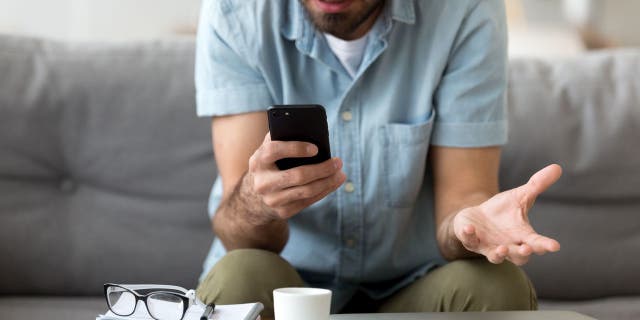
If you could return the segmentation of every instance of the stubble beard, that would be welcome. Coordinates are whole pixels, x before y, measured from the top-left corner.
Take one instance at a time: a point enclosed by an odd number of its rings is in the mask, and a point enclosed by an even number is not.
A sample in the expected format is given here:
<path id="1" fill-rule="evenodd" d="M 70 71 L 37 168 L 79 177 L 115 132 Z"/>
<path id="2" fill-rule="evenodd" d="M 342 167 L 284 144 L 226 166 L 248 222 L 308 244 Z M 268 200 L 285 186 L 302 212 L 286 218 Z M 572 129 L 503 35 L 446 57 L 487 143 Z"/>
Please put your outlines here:
<path id="1" fill-rule="evenodd" d="M 327 14 L 321 13 L 314 13 L 307 9 L 305 3 L 309 0 L 299 0 L 305 8 L 307 14 L 316 28 L 317 29 L 322 32 L 331 34 L 339 38 L 347 38 L 351 35 L 373 14 L 384 4 L 384 0 L 371 0 L 367 1 L 369 4 L 365 10 L 358 14 L 349 15 L 344 13 Z"/>

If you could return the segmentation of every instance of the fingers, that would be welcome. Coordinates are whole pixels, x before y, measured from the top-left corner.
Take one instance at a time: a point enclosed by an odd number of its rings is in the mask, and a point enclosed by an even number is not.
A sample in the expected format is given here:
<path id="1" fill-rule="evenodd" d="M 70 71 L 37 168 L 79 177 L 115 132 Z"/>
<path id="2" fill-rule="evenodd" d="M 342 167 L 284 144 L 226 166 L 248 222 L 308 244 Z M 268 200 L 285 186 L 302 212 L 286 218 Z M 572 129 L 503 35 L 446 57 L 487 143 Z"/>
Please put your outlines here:
<path id="1" fill-rule="evenodd" d="M 331 177 L 324 179 L 329 181 L 333 184 L 329 188 L 325 188 L 319 193 L 309 198 L 305 198 L 291 201 L 281 206 L 276 212 L 281 219 L 288 219 L 312 204 L 324 198 L 330 193 L 334 191 L 342 185 L 346 179 L 346 175 L 340 172 L 335 175 Z M 281 199 L 287 199 L 286 196 Z M 315 183 L 319 183 L 319 181 Z"/>
<path id="2" fill-rule="evenodd" d="M 269 137 L 265 137 L 265 140 L 260 148 L 260 156 L 258 160 L 263 167 L 272 167 L 277 160 L 288 158 L 293 158 L 312 157 L 318 153 L 318 148 L 314 144 L 305 142 L 295 141 L 271 141 Z"/>
<path id="3" fill-rule="evenodd" d="M 493 249 L 492 249 L 487 253 L 485 255 L 488 261 L 494 264 L 498 264 L 503 263 L 508 254 L 508 249 L 505 245 L 500 245 Z"/>
<path id="4" fill-rule="evenodd" d="M 534 253 L 541 255 L 545 254 L 549 252 L 556 252 L 560 250 L 560 246 L 559 242 L 553 239 L 535 233 L 526 237 L 525 243 L 531 247 Z"/>
<path id="5" fill-rule="evenodd" d="M 318 148 L 311 143 L 296 141 L 272 141 L 269 133 L 266 133 L 262 144 L 249 159 L 249 169 L 247 173 L 248 192 L 260 199 L 265 209 L 283 218 L 289 218 L 313 203 L 323 198 L 342 184 L 346 178 L 345 174 L 341 171 L 342 167 L 342 161 L 336 157 L 317 164 L 300 166 L 286 170 L 278 170 L 274 162 L 283 158 L 310 157 L 318 154 Z"/>
<path id="6" fill-rule="evenodd" d="M 523 187 L 526 191 L 530 197 L 534 198 L 544 192 L 560 178 L 562 174 L 562 169 L 558 164 L 553 164 L 546 167 L 535 173 Z"/>
<path id="7" fill-rule="evenodd" d="M 502 263 L 506 260 L 510 261 L 516 265 L 521 266 L 527 263 L 533 253 L 541 255 L 550 252 L 554 252 L 559 250 L 559 243 L 552 239 L 536 234 L 530 236 L 529 241 L 518 244 L 505 244 L 489 246 L 483 245 L 481 240 L 476 233 L 476 228 L 472 225 L 465 225 L 457 236 L 465 248 L 471 251 L 480 253 L 486 257 L 489 262 L 496 264 Z"/>
<path id="8" fill-rule="evenodd" d="M 526 241 L 520 244 L 500 245 L 483 253 L 486 256 L 487 260 L 495 264 L 501 263 L 505 260 L 510 261 L 516 265 L 521 266 L 528 262 L 532 254 L 542 255 L 551 252 L 557 252 L 560 248 L 560 244 L 555 240 L 535 233 L 529 236 L 528 236 Z"/>
<path id="9" fill-rule="evenodd" d="M 510 261 L 516 265 L 521 266 L 525 264 L 530 260 L 530 256 L 533 252 L 532 248 L 526 244 L 522 244 L 518 245 L 508 245 L 508 253 L 505 258 L 505 259 Z"/>
<path id="10" fill-rule="evenodd" d="M 263 174 L 256 176 L 255 187 L 257 193 L 263 195 L 274 192 L 278 192 L 284 189 L 306 185 L 317 180 L 320 180 L 334 175 L 342 169 L 342 161 L 338 158 L 333 158 L 318 164 L 306 165 L 297 167 L 286 170 L 262 170 Z"/>
<path id="11" fill-rule="evenodd" d="M 345 174 L 340 171 L 328 177 L 314 181 L 310 183 L 289 188 L 283 190 L 278 192 L 268 194 L 263 197 L 264 203 L 271 207 L 276 207 L 285 206 L 296 201 L 314 198 L 321 194 L 327 194 L 337 189 L 346 178 Z"/>
<path id="12" fill-rule="evenodd" d="M 282 171 L 274 171 L 273 174 L 277 176 L 277 188 L 282 189 L 308 184 L 314 181 L 329 177 L 337 173 L 342 167 L 342 161 L 338 158 L 333 158 L 318 164 L 308 165 L 297 167 Z"/>
<path id="13" fill-rule="evenodd" d="M 458 237 L 460 241 L 466 249 L 472 251 L 476 251 L 480 243 L 480 240 L 476 234 L 475 227 L 471 225 L 467 225 L 463 227 L 462 232 Z"/>
<path id="14" fill-rule="evenodd" d="M 510 261 L 516 265 L 521 266 L 527 263 L 533 251 L 529 245 L 525 244 L 519 245 L 499 245 L 486 250 L 483 254 L 487 259 L 490 263 L 498 264 L 502 263 L 506 260 Z"/>
<path id="15" fill-rule="evenodd" d="M 458 236 L 459 239 L 465 248 L 471 251 L 480 253 L 486 257 L 489 262 L 496 264 L 500 264 L 506 259 L 511 261 L 518 265 L 522 265 L 528 261 L 528 257 L 532 254 L 532 248 L 525 244 L 521 245 L 507 245 L 487 246 L 482 244 L 473 225 L 465 225 Z"/>
<path id="16" fill-rule="evenodd" d="M 509 251 L 508 260 L 519 266 L 526 264 L 529 260 L 531 255 L 534 253 L 538 255 L 542 255 L 551 252 L 555 252 L 559 250 L 559 244 L 557 241 L 538 235 L 540 238 L 533 243 L 525 243 L 518 245 L 510 246 Z"/>
<path id="17" fill-rule="evenodd" d="M 509 251 L 508 247 L 504 245 L 499 245 L 494 247 L 486 248 L 482 248 L 480 239 L 476 233 L 475 227 L 471 225 L 467 225 L 463 227 L 461 234 L 458 237 L 461 242 L 465 248 L 471 251 L 480 253 L 486 257 L 488 261 L 494 264 L 500 264 L 508 257 Z"/>
<path id="18" fill-rule="evenodd" d="M 500 245 L 490 250 L 486 255 L 488 261 L 495 264 L 500 264 L 507 260 L 511 261 L 517 265 L 521 265 L 525 264 L 528 260 L 531 253 L 531 249 L 529 248 L 516 245 Z"/>

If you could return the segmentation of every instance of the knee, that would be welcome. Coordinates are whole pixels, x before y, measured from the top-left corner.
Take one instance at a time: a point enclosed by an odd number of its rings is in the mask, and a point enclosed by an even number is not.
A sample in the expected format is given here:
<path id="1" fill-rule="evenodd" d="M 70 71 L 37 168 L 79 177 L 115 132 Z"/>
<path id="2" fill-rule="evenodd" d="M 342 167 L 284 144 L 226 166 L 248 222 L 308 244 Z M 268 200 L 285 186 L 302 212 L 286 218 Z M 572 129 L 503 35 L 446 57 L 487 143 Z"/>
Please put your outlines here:
<path id="1" fill-rule="evenodd" d="M 219 281 L 231 282 L 235 283 L 243 279 L 249 279 L 257 281 L 261 281 L 266 280 L 264 276 L 265 269 L 268 269 L 269 273 L 277 277 L 279 273 L 285 273 L 293 271 L 293 267 L 285 260 L 278 255 L 268 251 L 256 249 L 239 249 L 228 252 L 222 259 L 220 259 L 207 275 L 207 278 L 212 277 Z"/>
<path id="2" fill-rule="evenodd" d="M 509 262 L 505 262 L 498 265 L 492 264 L 485 260 L 479 259 L 475 260 L 461 260 L 450 263 L 451 274 L 455 275 L 455 279 L 450 279 L 453 296 L 465 297 L 465 310 L 470 311 L 507 310 L 537 310 L 537 302 L 535 292 L 527 276 L 520 268 Z"/>
<path id="3" fill-rule="evenodd" d="M 267 311 L 271 311 L 272 299 L 272 292 L 275 288 L 294 286 L 304 286 L 304 283 L 294 268 L 285 260 L 275 253 L 256 249 L 240 249 L 228 252 L 223 258 L 218 261 L 199 285 L 196 291 L 199 299 L 205 303 L 230 304 L 257 302 L 262 302 L 265 306 Z"/>
<path id="4" fill-rule="evenodd" d="M 288 262 L 275 253 L 256 249 L 241 249 L 228 252 L 209 272 L 205 278 L 200 284 L 197 291 L 200 299 L 207 303 L 222 299 L 226 301 L 244 301 L 252 298 L 252 293 L 261 289 L 268 290 L 272 287 L 296 280 L 297 272 Z"/>

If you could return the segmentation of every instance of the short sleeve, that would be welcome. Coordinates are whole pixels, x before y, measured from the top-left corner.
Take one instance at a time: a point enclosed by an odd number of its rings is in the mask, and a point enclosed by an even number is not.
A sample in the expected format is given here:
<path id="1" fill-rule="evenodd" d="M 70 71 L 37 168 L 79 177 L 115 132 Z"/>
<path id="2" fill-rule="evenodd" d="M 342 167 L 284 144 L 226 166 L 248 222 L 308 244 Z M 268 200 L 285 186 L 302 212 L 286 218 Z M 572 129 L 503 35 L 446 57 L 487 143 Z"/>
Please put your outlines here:
<path id="1" fill-rule="evenodd" d="M 251 58 L 252 54 L 246 50 L 242 41 L 243 37 L 231 27 L 229 20 L 234 19 L 232 15 L 224 11 L 223 1 L 204 0 L 202 6 L 198 31 L 196 51 L 195 74 L 197 113 L 200 117 L 229 115 L 264 110 L 271 104 L 272 98 L 255 60 Z"/>
<path id="2" fill-rule="evenodd" d="M 444 73 L 434 97 L 434 106 L 436 110 L 436 116 L 432 141 L 433 145 L 456 147 L 479 147 L 505 144 L 507 140 L 506 102 L 505 95 L 507 83 L 507 46 L 504 2 L 497 0 L 478 0 L 468 13 L 459 30 Z"/>

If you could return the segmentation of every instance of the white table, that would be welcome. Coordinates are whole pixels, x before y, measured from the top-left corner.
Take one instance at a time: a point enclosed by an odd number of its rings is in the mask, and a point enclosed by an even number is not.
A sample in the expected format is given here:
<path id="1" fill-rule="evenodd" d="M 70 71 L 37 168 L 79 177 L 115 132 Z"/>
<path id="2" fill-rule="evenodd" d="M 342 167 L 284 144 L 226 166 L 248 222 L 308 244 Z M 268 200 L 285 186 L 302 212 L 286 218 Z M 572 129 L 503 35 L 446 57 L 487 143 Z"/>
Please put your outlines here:
<path id="1" fill-rule="evenodd" d="M 330 320 L 595 320 L 595 319 L 575 312 L 567 311 L 506 311 L 502 312 L 470 312 L 448 313 L 413 313 L 391 314 L 345 314 L 331 315 Z"/>

